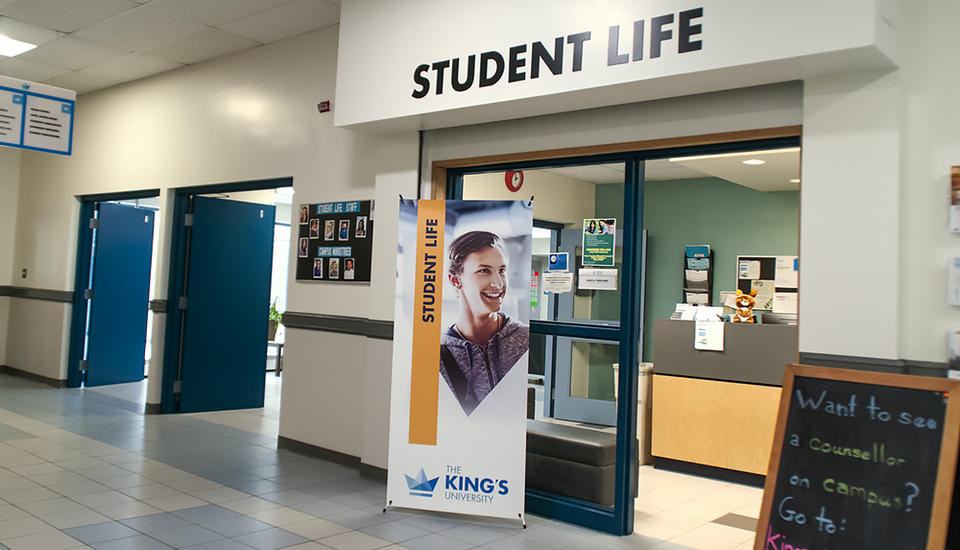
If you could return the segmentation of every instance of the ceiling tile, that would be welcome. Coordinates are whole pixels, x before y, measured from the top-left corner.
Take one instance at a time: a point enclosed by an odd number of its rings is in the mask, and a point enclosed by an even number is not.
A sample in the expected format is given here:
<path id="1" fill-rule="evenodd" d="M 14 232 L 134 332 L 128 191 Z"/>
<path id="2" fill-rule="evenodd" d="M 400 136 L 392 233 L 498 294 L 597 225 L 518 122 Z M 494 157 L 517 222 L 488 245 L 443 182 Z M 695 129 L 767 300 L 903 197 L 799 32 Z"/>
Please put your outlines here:
<path id="1" fill-rule="evenodd" d="M 142 52 L 146 54 L 184 64 L 191 64 L 251 48 L 261 44 L 256 41 L 213 28 L 208 28 L 198 33 Z"/>
<path id="2" fill-rule="evenodd" d="M 125 56 L 113 59 L 103 63 L 87 68 L 81 72 L 119 81 L 131 81 L 178 68 L 184 65 L 140 53 L 132 53 Z"/>
<path id="3" fill-rule="evenodd" d="M 215 26 L 230 22 L 291 2 L 293 0 L 153 0 L 148 7 L 208 25 Z"/>
<path id="4" fill-rule="evenodd" d="M 64 74 L 69 71 L 51 66 L 25 60 L 18 57 L 9 58 L 3 56 L 0 62 L 0 74 L 11 77 L 38 83 L 44 82 L 54 77 Z"/>
<path id="5" fill-rule="evenodd" d="M 21 21 L 8 17 L 0 16 L 0 34 L 18 40 L 30 43 L 36 45 L 42 45 L 57 38 L 58 34 L 56 31 Z"/>
<path id="6" fill-rule="evenodd" d="M 0 14 L 33 24 L 66 33 L 70 33 L 135 8 L 139 5 L 129 0 L 20 0 L 0 10 Z"/>
<path id="7" fill-rule="evenodd" d="M 142 6 L 78 31 L 74 34 L 111 47 L 133 52 L 145 49 L 176 40 L 203 30 L 205 25 Z"/>
<path id="8" fill-rule="evenodd" d="M 339 22 L 339 7 L 330 4 L 322 0 L 296 0 L 289 3 L 218 27 L 229 32 L 255 40 L 266 43 L 287 38 L 329 26 Z"/>
<path id="9" fill-rule="evenodd" d="M 120 81 L 105 78 L 76 71 L 70 72 L 47 81 L 45 83 L 59 87 L 75 91 L 78 95 L 120 84 Z"/>
<path id="10" fill-rule="evenodd" d="M 125 51 L 107 47 L 89 40 L 72 35 L 65 35 L 60 38 L 18 56 L 19 58 L 64 68 L 72 71 L 81 69 L 101 63 L 113 58 L 125 55 Z"/>

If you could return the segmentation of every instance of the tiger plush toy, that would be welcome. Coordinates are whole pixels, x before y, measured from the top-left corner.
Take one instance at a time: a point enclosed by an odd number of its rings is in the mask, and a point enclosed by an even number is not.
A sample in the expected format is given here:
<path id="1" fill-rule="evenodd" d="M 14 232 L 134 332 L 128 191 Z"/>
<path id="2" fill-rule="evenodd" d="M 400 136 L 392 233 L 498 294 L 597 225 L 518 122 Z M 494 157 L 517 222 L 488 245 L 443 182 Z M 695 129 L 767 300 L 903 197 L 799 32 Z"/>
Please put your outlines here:
<path id="1" fill-rule="evenodd" d="M 737 289 L 735 303 L 737 308 L 734 316 L 732 322 L 755 323 L 755 318 L 752 310 L 755 305 L 755 297 L 757 293 L 756 289 L 752 290 L 748 295 Z"/>

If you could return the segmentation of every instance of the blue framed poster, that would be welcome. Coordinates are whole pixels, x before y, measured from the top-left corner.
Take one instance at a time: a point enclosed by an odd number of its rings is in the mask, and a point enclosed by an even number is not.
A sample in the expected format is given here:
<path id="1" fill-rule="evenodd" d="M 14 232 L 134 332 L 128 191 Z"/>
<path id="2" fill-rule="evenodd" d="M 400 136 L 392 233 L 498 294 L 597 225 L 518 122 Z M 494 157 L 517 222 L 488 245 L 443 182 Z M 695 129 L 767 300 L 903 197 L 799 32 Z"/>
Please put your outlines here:
<path id="1" fill-rule="evenodd" d="M 72 91 L 4 76 L 0 76 L 0 145 L 11 147 L 65 155 L 72 155 L 72 138 L 76 93 Z"/>

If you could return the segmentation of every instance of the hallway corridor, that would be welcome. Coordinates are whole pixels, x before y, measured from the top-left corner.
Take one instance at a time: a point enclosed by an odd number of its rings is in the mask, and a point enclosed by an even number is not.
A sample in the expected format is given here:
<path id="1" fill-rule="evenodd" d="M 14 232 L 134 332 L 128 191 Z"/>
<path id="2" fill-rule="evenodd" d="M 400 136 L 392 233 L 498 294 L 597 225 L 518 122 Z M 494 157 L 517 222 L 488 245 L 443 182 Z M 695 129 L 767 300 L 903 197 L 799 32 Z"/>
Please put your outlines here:
<path id="1" fill-rule="evenodd" d="M 646 535 L 616 537 L 528 515 L 526 531 L 519 522 L 391 509 L 384 515 L 385 485 L 360 478 L 356 470 L 276 449 L 281 378 L 268 374 L 265 409 L 183 415 L 143 416 L 144 383 L 89 389 L 57 389 L 0 373 L 0 550 L 63 550 L 79 548 L 102 550 L 154 550 L 188 548 L 195 550 L 271 550 L 289 547 L 298 550 L 370 550 L 380 548 L 423 550 L 457 550 L 477 547 L 491 550 L 602 549 L 679 550 L 694 547 L 715 550 L 747 548 L 753 536 L 748 530 L 692 517 L 678 525 L 680 504 L 671 503 L 668 511 L 637 512 L 638 529 L 644 521 L 652 530 L 658 513 L 674 525 Z M 693 498 L 692 487 L 699 484 L 718 495 L 736 496 L 731 505 L 741 509 L 759 498 L 758 490 L 643 468 L 640 498 L 649 479 L 648 490 Z"/>

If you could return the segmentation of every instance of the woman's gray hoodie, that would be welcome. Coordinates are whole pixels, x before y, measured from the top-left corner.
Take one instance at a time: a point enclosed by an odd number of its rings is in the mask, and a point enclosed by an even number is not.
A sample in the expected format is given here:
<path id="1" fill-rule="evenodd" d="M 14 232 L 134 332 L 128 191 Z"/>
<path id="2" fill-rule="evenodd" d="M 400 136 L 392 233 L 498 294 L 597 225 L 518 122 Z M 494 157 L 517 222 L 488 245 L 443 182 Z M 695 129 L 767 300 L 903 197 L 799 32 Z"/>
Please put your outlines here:
<path id="1" fill-rule="evenodd" d="M 465 413 L 469 416 L 475 409 L 526 352 L 529 346 L 529 328 L 501 313 L 505 321 L 503 327 L 482 347 L 464 339 L 451 326 L 441 337 L 441 355 L 440 368 L 441 374 L 458 399 Z"/>

